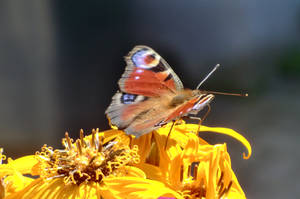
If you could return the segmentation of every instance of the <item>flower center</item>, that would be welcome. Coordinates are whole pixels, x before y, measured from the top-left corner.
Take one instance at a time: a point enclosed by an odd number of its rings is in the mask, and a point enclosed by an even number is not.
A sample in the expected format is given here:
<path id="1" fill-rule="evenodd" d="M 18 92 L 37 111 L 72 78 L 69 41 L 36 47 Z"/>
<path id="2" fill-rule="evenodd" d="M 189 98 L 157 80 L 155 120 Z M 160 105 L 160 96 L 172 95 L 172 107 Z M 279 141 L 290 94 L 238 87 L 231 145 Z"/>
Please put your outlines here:
<path id="1" fill-rule="evenodd" d="M 206 198 L 207 194 L 208 191 L 216 193 L 214 194 L 216 198 L 221 198 L 228 193 L 232 185 L 232 180 L 226 185 L 225 186 L 224 177 L 224 173 L 222 170 L 219 178 L 217 178 L 217 181 L 215 185 L 215 190 L 207 190 L 213 188 L 212 186 L 208 186 L 204 183 L 205 181 L 205 176 L 197 176 L 198 169 L 198 165 L 194 163 L 190 165 L 189 165 L 187 173 L 188 173 L 187 179 L 183 179 L 184 174 L 183 167 L 182 165 L 180 173 L 182 183 L 184 186 L 181 192 L 183 197 L 186 199 L 197 199 Z"/>
<path id="2" fill-rule="evenodd" d="M 92 131 L 92 135 L 88 137 L 84 137 L 82 129 L 80 132 L 80 139 L 77 139 L 74 143 L 66 131 L 65 138 L 61 141 L 65 148 L 62 150 L 55 149 L 54 151 L 52 147 L 43 146 L 41 152 L 37 152 L 36 156 L 41 164 L 41 177 L 45 179 L 50 179 L 63 177 L 65 184 L 71 184 L 71 183 L 79 185 L 84 182 L 102 182 L 103 178 L 107 177 L 111 175 L 118 176 L 124 166 L 133 164 L 139 162 L 138 148 L 135 144 L 132 149 L 122 144 L 118 138 L 105 141 L 103 134 L 99 133 L 98 129 Z"/>

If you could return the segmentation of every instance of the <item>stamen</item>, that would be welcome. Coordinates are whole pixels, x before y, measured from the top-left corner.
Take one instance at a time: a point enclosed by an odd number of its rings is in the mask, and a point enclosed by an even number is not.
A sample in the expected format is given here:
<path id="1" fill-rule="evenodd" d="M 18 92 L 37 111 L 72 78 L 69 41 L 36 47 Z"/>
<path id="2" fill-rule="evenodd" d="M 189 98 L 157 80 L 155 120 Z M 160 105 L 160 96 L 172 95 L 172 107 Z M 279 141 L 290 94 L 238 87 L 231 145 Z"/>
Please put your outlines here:
<path id="1" fill-rule="evenodd" d="M 218 194 L 220 199 L 224 193 L 224 191 L 226 188 L 225 186 L 224 188 L 224 183 L 223 179 L 224 177 L 224 172 L 222 171 L 221 170 L 221 174 L 217 184 L 218 190 Z M 219 170 L 218 171 L 219 173 Z"/>
<path id="2" fill-rule="evenodd" d="M 230 182 L 227 188 L 226 193 L 229 191 L 232 186 L 233 182 L 234 181 L 230 181 Z"/>
<path id="3" fill-rule="evenodd" d="M 199 189 L 199 198 L 203 198 L 201 197 L 206 195 L 203 194 L 205 194 L 205 190 L 203 186 L 204 186 L 204 180 L 205 179 L 201 178 Z"/>
<path id="4" fill-rule="evenodd" d="M 63 177 L 65 175 L 62 174 L 60 175 L 58 175 L 47 178 L 44 180 L 51 180 L 57 178 Z"/>
<path id="5" fill-rule="evenodd" d="M 197 180 L 198 164 L 197 166 L 197 163 L 194 167 L 193 174 L 193 180 Z"/>
<path id="6" fill-rule="evenodd" d="M 82 151 L 81 142 L 80 140 L 76 140 L 77 149 L 78 149 L 80 155 L 82 155 Z"/>
<path id="7" fill-rule="evenodd" d="M 91 146 L 94 147 L 95 145 L 95 136 L 96 132 L 95 129 L 92 129 L 92 133 Z"/>
<path id="8" fill-rule="evenodd" d="M 66 185 L 71 183 L 69 181 L 71 177 L 72 176 L 65 176 L 63 180 L 64 181 L 64 185 L 65 183 Z"/>
<path id="9" fill-rule="evenodd" d="M 99 136 L 98 129 L 96 129 L 95 142 L 95 148 L 98 152 L 99 144 Z"/>
<path id="10" fill-rule="evenodd" d="M 68 146 L 66 139 L 64 139 L 66 138 L 62 139 L 62 145 L 67 149 L 69 149 Z"/>
<path id="11" fill-rule="evenodd" d="M 191 173 L 191 164 L 190 166 L 189 164 L 188 169 L 187 177 L 190 177 Z"/>
<path id="12" fill-rule="evenodd" d="M 54 153 L 53 150 L 53 148 L 51 147 L 47 147 L 45 146 L 46 151 L 51 155 Z"/>
<path id="13" fill-rule="evenodd" d="M 183 165 L 181 165 L 180 172 L 180 180 L 182 183 L 183 179 Z"/>
<path id="14" fill-rule="evenodd" d="M 74 184 L 76 184 L 76 181 L 74 177 L 74 173 L 78 171 L 75 170 L 73 171 L 72 171 L 69 173 L 71 178 L 71 182 Z"/>
<path id="15" fill-rule="evenodd" d="M 96 156 L 95 156 L 90 159 L 89 164 L 91 164 L 96 158 Z"/>
<path id="16" fill-rule="evenodd" d="M 105 137 L 101 136 L 99 145 L 98 150 L 98 152 L 101 152 L 103 147 L 104 138 Z"/>
<path id="17" fill-rule="evenodd" d="M 86 146 L 85 143 L 84 138 L 83 140 L 84 136 L 84 132 L 83 129 L 80 129 L 80 138 L 82 146 L 85 147 Z"/>
<path id="18" fill-rule="evenodd" d="M 218 181 L 217 186 L 221 186 L 220 185 L 222 181 L 224 176 L 224 172 L 222 170 L 221 175 Z"/>
<path id="19" fill-rule="evenodd" d="M 41 177 L 46 180 L 61 177 L 65 184 L 75 184 L 79 185 L 83 182 L 87 182 L 91 181 L 96 182 L 101 182 L 106 177 L 112 175 L 116 176 L 121 174 L 125 170 L 121 168 L 127 165 L 135 164 L 139 162 L 138 148 L 135 144 L 131 150 L 127 145 L 122 143 L 118 137 L 104 143 L 104 136 L 99 137 L 99 129 L 93 129 L 91 137 L 85 139 L 82 128 L 80 131 L 80 138 L 74 142 L 69 136 L 68 132 L 65 133 L 65 138 L 63 138 L 62 143 L 66 148 L 63 150 L 55 150 L 51 147 L 44 145 L 41 152 L 36 152 L 36 156 L 41 163 Z M 102 144 L 106 145 L 104 148 Z M 93 147 L 89 146 L 93 144 Z"/>
<path id="20" fill-rule="evenodd" d="M 69 132 L 65 132 L 65 136 L 68 146 L 69 149 L 72 149 L 72 143 L 68 133 Z"/>
<path id="21" fill-rule="evenodd" d="M 224 191 L 226 190 L 226 188 L 224 188 L 224 183 L 222 182 L 220 183 L 220 185 L 218 186 L 219 188 L 218 194 L 220 196 L 220 199 L 224 193 Z M 224 188 L 224 189 L 223 189 Z"/>
<path id="22" fill-rule="evenodd" d="M 223 198 L 222 197 L 225 193 L 229 193 L 228 192 L 231 187 L 233 182 L 231 180 L 230 182 L 227 187 L 228 188 L 224 188 L 224 190 L 220 193 L 219 194 L 219 198 Z M 222 182 L 222 184 L 223 184 L 223 183 Z"/>

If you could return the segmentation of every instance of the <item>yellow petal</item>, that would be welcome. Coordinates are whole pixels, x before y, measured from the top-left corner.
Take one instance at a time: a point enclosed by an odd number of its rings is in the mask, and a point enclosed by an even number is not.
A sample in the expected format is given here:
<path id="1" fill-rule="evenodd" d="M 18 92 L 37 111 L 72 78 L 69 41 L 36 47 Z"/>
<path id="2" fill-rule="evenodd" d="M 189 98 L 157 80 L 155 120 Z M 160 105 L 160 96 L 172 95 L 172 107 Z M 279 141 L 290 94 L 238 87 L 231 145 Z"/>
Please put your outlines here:
<path id="1" fill-rule="evenodd" d="M 252 153 L 252 149 L 250 144 L 246 138 L 245 138 L 240 134 L 233 130 L 228 128 L 216 127 L 209 127 L 201 125 L 200 132 L 207 132 L 205 131 L 213 132 L 230 136 L 234 138 L 240 142 L 245 146 L 248 151 L 248 155 L 246 156 L 244 152 L 243 154 L 243 158 L 245 159 L 249 159 Z M 187 125 L 178 126 L 177 129 L 178 131 L 185 132 L 190 132 L 188 131 L 196 132 L 198 128 L 198 125 L 196 124 L 185 124 Z"/>
<path id="2" fill-rule="evenodd" d="M 33 179 L 28 177 L 26 177 L 22 175 L 18 172 L 16 172 L 13 174 L 8 176 L 3 179 L 3 188 L 6 196 L 12 194 L 21 190 L 33 181 Z"/>
<path id="3" fill-rule="evenodd" d="M 144 172 L 139 168 L 131 166 L 124 166 L 124 170 L 125 170 L 127 171 L 123 173 L 126 173 L 126 177 L 127 176 L 133 177 L 146 178 L 146 176 Z"/>
<path id="4" fill-rule="evenodd" d="M 53 179 L 51 180 L 45 181 L 40 178 L 34 181 L 22 190 L 5 198 L 6 199 L 99 199 L 101 198 L 97 188 L 98 184 L 93 182 L 91 183 L 84 183 L 78 186 L 74 184 L 66 185 L 65 184 L 62 178 Z"/>
<path id="5" fill-rule="evenodd" d="M 0 177 L 3 176 L 13 174 L 17 171 L 23 174 L 31 174 L 32 170 L 32 169 L 38 162 L 35 158 L 35 156 L 33 155 L 29 155 L 17 159 L 15 160 L 8 159 L 8 162 L 9 163 L 0 165 Z"/>
<path id="6" fill-rule="evenodd" d="M 161 196 L 173 197 L 179 199 L 183 199 L 178 193 L 172 190 L 167 187 L 162 183 L 157 181 L 145 179 L 129 177 L 117 177 L 119 178 L 106 179 L 104 184 L 108 187 L 106 191 L 111 193 L 112 196 L 119 199 L 152 199 L 157 198 Z M 103 193 L 104 199 L 106 195 L 110 195 L 107 193 Z"/>
<path id="7" fill-rule="evenodd" d="M 143 162 L 144 162 L 148 155 L 151 149 L 152 133 L 147 133 L 149 134 L 146 134 L 142 136 L 137 139 L 134 139 L 133 141 L 133 145 L 137 145 L 139 149 L 138 153 L 140 156 L 140 161 Z"/>
<path id="8" fill-rule="evenodd" d="M 239 191 L 238 191 L 233 188 L 231 188 L 228 193 L 227 196 L 228 199 L 246 199 L 246 196 L 242 193 Z"/>
<path id="9" fill-rule="evenodd" d="M 159 155 L 155 155 L 160 158 L 159 163 L 152 166 L 158 169 L 148 168 L 153 172 L 147 172 L 147 178 L 153 179 L 156 173 L 155 179 L 159 179 L 174 190 L 181 193 L 183 197 L 194 198 L 193 194 L 200 195 L 207 198 L 212 198 L 224 196 L 231 194 L 245 196 L 231 168 L 231 163 L 229 155 L 227 152 L 226 144 L 222 144 L 210 145 L 200 139 L 195 132 L 198 130 L 198 125 L 188 124 L 182 124 L 174 127 L 169 139 L 167 146 L 165 145 L 167 136 L 169 132 L 169 128 L 163 128 L 154 133 L 155 143 L 157 146 Z M 226 128 L 213 128 L 201 126 L 201 131 L 215 131 L 235 137 L 243 143 L 248 143 L 247 147 L 248 151 L 251 156 L 251 148 L 249 143 L 244 138 L 234 131 Z M 197 164 L 197 171 L 194 175 L 190 172 L 193 164 Z M 180 135 L 178 137 L 173 135 Z"/>
<path id="10" fill-rule="evenodd" d="M 160 181 L 164 181 L 163 177 L 162 179 L 162 173 L 160 168 L 159 170 L 159 167 L 151 165 L 152 164 L 145 163 L 141 163 L 143 164 L 138 164 L 137 167 L 141 169 L 143 171 L 144 171 L 147 177 L 148 178 L 152 180 Z"/>

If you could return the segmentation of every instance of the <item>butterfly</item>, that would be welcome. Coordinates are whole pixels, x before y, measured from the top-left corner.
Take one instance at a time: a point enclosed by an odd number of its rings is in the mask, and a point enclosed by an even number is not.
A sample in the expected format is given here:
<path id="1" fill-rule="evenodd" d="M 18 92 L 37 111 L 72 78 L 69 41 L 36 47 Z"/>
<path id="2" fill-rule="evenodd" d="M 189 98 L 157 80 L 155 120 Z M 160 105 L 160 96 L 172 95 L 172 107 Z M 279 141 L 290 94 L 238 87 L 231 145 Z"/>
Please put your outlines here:
<path id="1" fill-rule="evenodd" d="M 193 90 L 184 88 L 182 82 L 165 60 L 150 47 L 140 45 L 134 47 L 125 58 L 127 65 L 123 74 L 118 83 L 120 90 L 112 98 L 111 103 L 105 112 L 111 124 L 116 126 L 120 129 L 125 131 L 129 135 L 133 135 L 137 137 L 157 129 L 171 121 L 178 119 L 189 114 L 196 114 L 206 106 L 213 100 L 214 95 L 206 93 L 197 89 Z"/>

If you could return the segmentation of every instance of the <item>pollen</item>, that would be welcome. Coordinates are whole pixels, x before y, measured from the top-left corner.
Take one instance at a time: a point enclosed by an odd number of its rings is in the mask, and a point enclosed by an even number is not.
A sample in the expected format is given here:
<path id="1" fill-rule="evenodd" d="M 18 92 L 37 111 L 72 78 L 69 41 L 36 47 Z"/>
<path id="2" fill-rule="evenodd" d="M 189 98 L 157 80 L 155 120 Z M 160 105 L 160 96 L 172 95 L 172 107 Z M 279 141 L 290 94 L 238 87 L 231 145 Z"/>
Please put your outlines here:
<path id="1" fill-rule="evenodd" d="M 69 137 L 68 131 L 65 134 L 65 138 L 62 139 L 62 143 L 65 148 L 61 150 L 57 149 L 55 151 L 52 147 L 45 145 L 42 147 L 41 152 L 37 152 L 36 156 L 40 164 L 41 177 L 46 180 L 49 180 L 55 178 L 63 178 L 65 184 L 75 184 L 79 185 L 85 182 L 96 182 L 101 183 L 103 179 L 112 176 L 121 176 L 125 166 L 135 164 L 139 162 L 138 147 L 135 145 L 131 148 L 127 145 L 122 144 L 121 140 L 117 137 L 113 139 L 109 140 L 104 139 L 104 135 L 97 130 L 96 130 L 92 130 L 92 135 L 85 138 L 83 130 L 80 131 L 80 138 L 75 141 Z"/>

